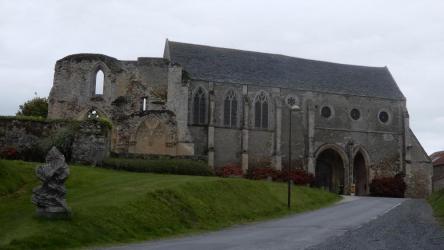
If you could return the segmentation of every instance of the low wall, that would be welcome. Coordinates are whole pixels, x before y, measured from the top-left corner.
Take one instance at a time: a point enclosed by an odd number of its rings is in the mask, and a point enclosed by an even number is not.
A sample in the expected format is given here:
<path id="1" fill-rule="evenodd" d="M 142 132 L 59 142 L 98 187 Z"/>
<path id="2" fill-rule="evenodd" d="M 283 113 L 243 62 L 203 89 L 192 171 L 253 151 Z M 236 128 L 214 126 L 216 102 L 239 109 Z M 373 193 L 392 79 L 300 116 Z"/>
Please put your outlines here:
<path id="1" fill-rule="evenodd" d="M 0 158 L 19 159 L 30 161 L 44 161 L 47 152 L 52 146 L 56 146 L 65 156 L 67 160 L 74 163 L 93 164 L 100 164 L 103 159 L 109 155 L 109 143 L 110 125 L 103 121 L 97 120 L 74 121 L 66 120 L 46 120 L 29 117 L 0 117 Z"/>

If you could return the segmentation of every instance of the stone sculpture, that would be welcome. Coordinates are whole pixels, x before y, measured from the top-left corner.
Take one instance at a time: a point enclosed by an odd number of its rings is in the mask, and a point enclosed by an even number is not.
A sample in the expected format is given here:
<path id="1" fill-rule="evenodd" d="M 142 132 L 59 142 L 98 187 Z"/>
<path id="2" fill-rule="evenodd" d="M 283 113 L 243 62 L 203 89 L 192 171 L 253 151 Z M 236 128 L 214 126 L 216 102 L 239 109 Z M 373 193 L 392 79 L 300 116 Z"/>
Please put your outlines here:
<path id="1" fill-rule="evenodd" d="M 37 215 L 42 217 L 53 218 L 62 218 L 70 216 L 71 212 L 67 205 L 65 198 L 66 193 L 66 189 L 64 184 L 69 175 L 69 166 L 66 164 L 64 155 L 55 147 L 52 147 L 46 157 L 46 163 L 40 166 L 36 170 L 36 176 L 42 181 L 42 185 L 33 189 L 32 201 L 37 207 Z"/>

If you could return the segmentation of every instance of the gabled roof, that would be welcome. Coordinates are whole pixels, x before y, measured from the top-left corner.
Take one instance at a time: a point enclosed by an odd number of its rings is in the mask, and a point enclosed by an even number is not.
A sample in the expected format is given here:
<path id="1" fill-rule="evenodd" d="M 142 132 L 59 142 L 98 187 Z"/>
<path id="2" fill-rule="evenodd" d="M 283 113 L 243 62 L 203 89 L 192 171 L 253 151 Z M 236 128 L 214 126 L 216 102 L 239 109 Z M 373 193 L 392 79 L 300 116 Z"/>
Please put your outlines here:
<path id="1" fill-rule="evenodd" d="M 192 79 L 198 79 L 218 82 L 235 83 L 287 88 L 364 96 L 378 97 L 399 100 L 405 99 L 387 68 L 383 67 L 371 67 L 350 65 L 319 61 L 292 57 L 281 55 L 231 49 L 167 41 L 165 47 L 164 57 L 175 63 L 179 63 Z"/>
<path id="2" fill-rule="evenodd" d="M 433 153 L 430 157 L 432 161 L 433 166 L 440 166 L 444 165 L 444 151 L 440 151 Z"/>

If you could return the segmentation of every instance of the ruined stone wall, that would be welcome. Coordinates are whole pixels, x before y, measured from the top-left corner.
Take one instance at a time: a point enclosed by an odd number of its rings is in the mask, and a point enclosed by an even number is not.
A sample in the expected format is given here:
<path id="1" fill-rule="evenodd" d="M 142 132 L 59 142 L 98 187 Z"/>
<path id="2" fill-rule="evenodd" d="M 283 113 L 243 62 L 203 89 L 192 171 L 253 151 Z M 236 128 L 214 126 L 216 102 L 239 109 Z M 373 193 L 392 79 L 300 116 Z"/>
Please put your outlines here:
<path id="1" fill-rule="evenodd" d="M 141 58 L 137 61 L 120 61 L 116 59 L 102 55 L 92 54 L 79 54 L 66 57 L 58 61 L 55 66 L 54 83 L 49 96 L 49 118 L 59 118 L 84 119 L 87 112 L 92 109 L 96 109 L 100 111 L 110 119 L 120 115 L 129 115 L 142 109 L 142 97 L 148 97 L 147 109 L 162 109 L 162 105 L 166 103 L 168 83 L 168 72 L 169 66 L 168 62 L 160 58 Z M 103 94 L 95 94 L 96 75 L 99 70 L 104 72 L 104 81 Z"/>
<path id="2" fill-rule="evenodd" d="M 61 128 L 66 126 L 62 123 L 51 123 L 43 121 L 27 120 L 20 120 L 13 117 L 0 117 L 0 152 L 5 153 L 9 150 L 12 151 L 16 151 L 17 158 L 35 148 L 41 147 L 40 144 L 44 138 L 48 138 Z"/>
<path id="3" fill-rule="evenodd" d="M 36 161 L 43 161 L 47 152 L 52 146 L 56 146 L 65 154 L 66 158 L 72 162 L 88 164 L 100 164 L 103 159 L 109 154 L 109 129 L 106 124 L 97 121 L 91 121 L 81 122 L 57 120 L 53 121 L 10 117 L 0 117 L 0 151 L 3 157 Z M 15 151 L 14 155 L 7 155 L 8 153 Z"/>
<path id="4" fill-rule="evenodd" d="M 183 94 L 189 89 L 182 82 L 182 68 L 176 65 L 170 65 L 168 61 L 162 58 L 140 58 L 136 61 L 121 61 L 107 56 L 95 54 L 78 54 L 63 58 L 56 63 L 53 87 L 49 97 L 49 118 L 65 118 L 81 120 L 87 119 L 92 112 L 101 118 L 109 120 L 113 125 L 110 150 L 118 154 L 135 153 L 175 155 L 193 155 L 194 146 L 191 142 L 190 134 L 186 125 L 187 121 L 186 103 L 189 97 Z M 104 79 L 103 94 L 96 94 L 96 75 L 99 70 L 104 71 Z M 153 133 L 158 135 L 160 130 L 164 131 L 166 135 L 157 137 L 154 145 L 153 139 L 148 139 L 147 135 Z M 135 139 L 139 135 L 147 140 Z"/>
<path id="5" fill-rule="evenodd" d="M 73 162 L 85 164 L 100 165 L 105 158 L 109 156 L 110 150 L 110 130 L 103 125 L 99 123 L 93 123 L 85 122 L 79 124 L 78 131 L 75 136 L 71 148 L 71 161 Z"/>

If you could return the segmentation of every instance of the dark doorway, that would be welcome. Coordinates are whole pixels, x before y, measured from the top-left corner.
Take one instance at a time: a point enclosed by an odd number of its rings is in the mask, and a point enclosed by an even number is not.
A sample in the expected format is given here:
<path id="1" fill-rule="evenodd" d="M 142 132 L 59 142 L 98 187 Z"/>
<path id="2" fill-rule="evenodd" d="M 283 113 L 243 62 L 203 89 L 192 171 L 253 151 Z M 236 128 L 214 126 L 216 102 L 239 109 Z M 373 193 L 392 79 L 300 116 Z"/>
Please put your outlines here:
<path id="1" fill-rule="evenodd" d="M 342 194 L 344 190 L 344 166 L 343 161 L 341 157 L 335 150 L 331 149 L 327 149 L 322 152 L 318 156 L 316 160 L 315 179 L 315 184 L 319 187 L 323 187 L 331 192 Z"/>
<path id="2" fill-rule="evenodd" d="M 365 195 L 368 193 L 367 172 L 365 161 L 365 160 L 361 152 L 359 152 L 355 155 L 353 165 L 353 183 L 355 183 L 356 193 L 356 195 Z"/>

